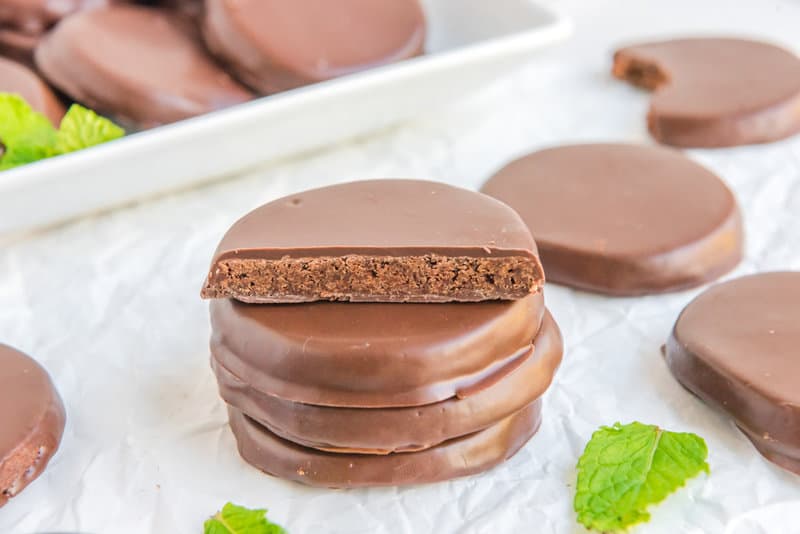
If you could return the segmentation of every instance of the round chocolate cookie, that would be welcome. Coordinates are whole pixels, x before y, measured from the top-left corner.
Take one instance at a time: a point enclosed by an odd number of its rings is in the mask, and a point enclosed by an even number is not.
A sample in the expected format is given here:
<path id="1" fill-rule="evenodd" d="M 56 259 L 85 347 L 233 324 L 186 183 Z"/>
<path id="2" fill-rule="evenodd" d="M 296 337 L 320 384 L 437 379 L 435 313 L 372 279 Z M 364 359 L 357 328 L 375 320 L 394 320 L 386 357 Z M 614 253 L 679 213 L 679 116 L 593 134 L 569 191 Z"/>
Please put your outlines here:
<path id="1" fill-rule="evenodd" d="M 786 469 L 800 474 L 800 356 L 800 272 L 774 272 L 743 277 L 711 287 L 690 303 L 679 316 L 665 350 L 666 361 L 672 373 L 683 386 L 703 400 L 729 415 L 766 458 Z"/>
<path id="2" fill-rule="evenodd" d="M 321 302 L 298 305 L 251 305 L 228 299 L 216 299 L 210 304 L 212 330 L 211 351 L 216 361 L 255 389 L 291 401 L 326 406 L 377 408 L 382 407 L 415 406 L 441 401 L 457 395 L 468 396 L 489 385 L 515 368 L 528 357 L 544 313 L 543 295 L 539 293 L 516 301 L 491 301 L 479 303 L 437 304 L 341 303 Z"/>
<path id="3" fill-rule="evenodd" d="M 619 144 L 588 144 L 558 147 L 539 151 L 512 162 L 497 173 L 483 186 L 482 191 L 510 205 L 522 216 L 535 238 L 548 280 L 573 287 L 611 295 L 636 295 L 673 291 L 700 285 L 717 278 L 737 265 L 742 255 L 742 230 L 739 210 L 733 194 L 718 177 L 678 152 L 664 148 Z"/>
<path id="4" fill-rule="evenodd" d="M 396 453 L 384 455 L 344 454 L 326 452 L 300 446 L 278 437 L 234 408 L 229 407 L 230 425 L 237 440 L 240 453 L 247 462 L 264 471 L 275 476 L 313 486 L 343 488 L 404 485 L 430 483 L 478 473 L 491 468 L 514 455 L 538 430 L 541 420 L 541 401 L 536 401 L 531 405 L 483 430 L 470 435 L 448 441 L 420 452 Z"/>
<path id="5" fill-rule="evenodd" d="M 318 406 L 289 401 L 255 390 L 212 358 L 212 364 L 219 383 L 221 396 L 227 402 L 281 437 L 303 446 L 340 453 L 382 454 L 423 450 L 445 441 L 481 430 L 518 411 L 540 397 L 549 386 L 562 358 L 563 344 L 558 327 L 548 312 L 544 318 L 541 329 L 535 340 L 533 353 L 504 377 L 471 396 L 461 399 L 454 397 L 441 402 L 414 407 L 380 408 L 351 408 Z"/>
<path id="6" fill-rule="evenodd" d="M 20 95 L 33 109 L 46 116 L 57 127 L 66 111 L 58 98 L 40 77 L 26 66 L 4 58 L 0 58 L 0 92 L 16 93 Z"/>
<path id="7" fill-rule="evenodd" d="M 196 31 L 186 19 L 170 11 L 140 6 L 116 6 L 82 12 L 68 17 L 43 39 L 36 51 L 36 62 L 43 75 L 54 85 L 76 100 L 102 113 L 115 117 L 120 121 L 146 127 L 175 121 L 250 100 L 252 95 L 228 76 L 207 54 Z"/>
<path id="8" fill-rule="evenodd" d="M 689 38 L 639 44 L 621 49 L 614 56 L 613 75 L 654 92 L 647 120 L 650 132 L 658 142 L 683 147 L 719 147 L 768 142 L 784 138 L 800 131 L 800 58 L 788 51 L 768 43 L 730 38 Z"/>
<path id="9" fill-rule="evenodd" d="M 418 0 L 393 0 L 387 3 L 368 0 L 206 0 L 204 35 L 209 48 L 228 64 L 241 80 L 260 92 L 267 94 L 289 89 L 416 56 L 422 53 L 425 39 L 425 18 Z"/>
<path id="10" fill-rule="evenodd" d="M 16 495 L 40 475 L 59 446 L 65 425 L 65 412 L 60 398 L 45 370 L 31 358 L 5 345 L 0 344 L 0 507 Z"/>

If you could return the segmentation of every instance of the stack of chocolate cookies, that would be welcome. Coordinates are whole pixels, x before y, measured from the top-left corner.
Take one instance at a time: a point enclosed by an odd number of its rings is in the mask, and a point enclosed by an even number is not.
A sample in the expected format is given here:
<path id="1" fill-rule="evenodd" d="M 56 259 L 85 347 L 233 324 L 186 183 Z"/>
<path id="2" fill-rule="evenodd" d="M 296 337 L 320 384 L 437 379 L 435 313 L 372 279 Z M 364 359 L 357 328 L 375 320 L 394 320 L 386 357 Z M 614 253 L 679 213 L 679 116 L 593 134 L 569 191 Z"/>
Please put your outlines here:
<path id="1" fill-rule="evenodd" d="M 246 215 L 227 232 L 214 257 L 203 295 L 211 300 L 212 364 L 243 459 L 271 474 L 315 486 L 344 487 L 411 484 L 438 481 L 483 471 L 514 455 L 540 427 L 541 399 L 561 361 L 563 346 L 559 329 L 545 308 L 542 292 L 544 277 L 534 241 L 520 217 L 508 206 L 485 195 L 431 182 L 408 180 L 380 180 L 349 183 L 310 191 L 274 201 Z"/>

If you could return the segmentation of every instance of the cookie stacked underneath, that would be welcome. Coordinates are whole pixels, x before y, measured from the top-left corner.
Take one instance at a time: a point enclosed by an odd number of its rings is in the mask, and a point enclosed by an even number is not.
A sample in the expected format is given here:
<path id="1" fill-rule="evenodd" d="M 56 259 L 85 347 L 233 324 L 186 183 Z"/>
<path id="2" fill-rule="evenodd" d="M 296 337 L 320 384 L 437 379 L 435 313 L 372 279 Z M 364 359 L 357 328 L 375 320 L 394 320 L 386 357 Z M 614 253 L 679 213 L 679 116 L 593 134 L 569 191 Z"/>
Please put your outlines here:
<path id="1" fill-rule="evenodd" d="M 542 270 L 531 234 L 513 209 L 484 195 L 430 182 L 406 180 L 380 180 L 345 184 L 311 191 L 272 202 L 248 214 L 229 230 L 216 253 L 203 295 L 211 299 L 212 363 L 242 457 L 272 475 L 316 486 L 348 487 L 426 483 L 477 473 L 498 464 L 516 453 L 539 428 L 542 395 L 549 385 L 562 357 L 562 339 L 557 325 L 544 307 Z"/>

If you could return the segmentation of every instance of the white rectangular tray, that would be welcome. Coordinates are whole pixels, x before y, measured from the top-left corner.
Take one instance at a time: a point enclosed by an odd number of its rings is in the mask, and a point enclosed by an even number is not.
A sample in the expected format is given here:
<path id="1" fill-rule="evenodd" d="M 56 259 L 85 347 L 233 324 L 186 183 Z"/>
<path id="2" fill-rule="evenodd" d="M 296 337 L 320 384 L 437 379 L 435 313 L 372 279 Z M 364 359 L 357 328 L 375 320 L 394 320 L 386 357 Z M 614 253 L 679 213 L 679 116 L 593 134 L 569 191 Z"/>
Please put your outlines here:
<path id="1" fill-rule="evenodd" d="M 220 178 L 268 160 L 305 151 L 374 130 L 444 104 L 488 82 L 529 57 L 537 49 L 567 37 L 572 28 L 565 16 L 527 0 L 425 0 L 429 29 L 426 56 L 255 100 L 246 104 L 125 137 L 105 145 L 0 173 L 0 235 L 44 226 L 165 192 Z"/>

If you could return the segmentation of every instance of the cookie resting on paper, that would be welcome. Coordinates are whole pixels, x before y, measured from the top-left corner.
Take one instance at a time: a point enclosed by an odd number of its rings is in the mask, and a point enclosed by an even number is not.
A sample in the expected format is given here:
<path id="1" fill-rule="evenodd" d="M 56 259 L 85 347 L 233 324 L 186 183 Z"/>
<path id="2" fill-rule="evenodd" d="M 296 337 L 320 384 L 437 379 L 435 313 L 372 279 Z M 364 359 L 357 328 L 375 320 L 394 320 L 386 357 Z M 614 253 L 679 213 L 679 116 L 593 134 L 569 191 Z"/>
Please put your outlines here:
<path id="1" fill-rule="evenodd" d="M 620 49 L 614 54 L 613 75 L 653 92 L 647 117 L 648 128 L 654 138 L 661 143 L 683 147 L 722 147 L 775 141 L 796 134 L 800 129 L 800 58 L 785 49 L 763 42 L 731 38 L 687 38 L 637 44 Z"/>
<path id="2" fill-rule="evenodd" d="M 10 347 L 0 344 L 0 507 L 22 491 L 42 473 L 59 446 L 65 425 L 65 411 L 61 400 L 46 371 L 30 357 Z"/>
<path id="3" fill-rule="evenodd" d="M 679 317 L 665 348 L 665 359 L 672 373 L 681 384 L 701 399 L 730 416 L 766 459 L 792 472 L 800 474 L 800 355 L 800 272 L 772 272 L 743 277 L 713 286 L 688 304 Z"/>
<path id="4" fill-rule="evenodd" d="M 743 235 L 739 209 L 733 193 L 716 175 L 678 152 L 667 148 L 619 144 L 587 144 L 557 147 L 538 151 L 512 162 L 498 172 L 483 186 L 482 191 L 508 204 L 520 214 L 533 233 L 549 281 L 594 292 L 622 296 L 669 292 L 702 285 L 733 269 L 741 259 Z"/>

